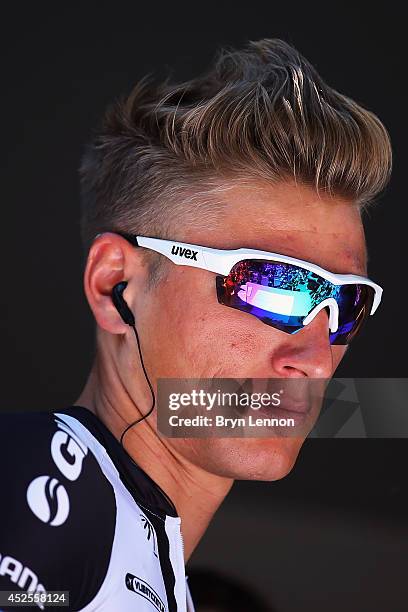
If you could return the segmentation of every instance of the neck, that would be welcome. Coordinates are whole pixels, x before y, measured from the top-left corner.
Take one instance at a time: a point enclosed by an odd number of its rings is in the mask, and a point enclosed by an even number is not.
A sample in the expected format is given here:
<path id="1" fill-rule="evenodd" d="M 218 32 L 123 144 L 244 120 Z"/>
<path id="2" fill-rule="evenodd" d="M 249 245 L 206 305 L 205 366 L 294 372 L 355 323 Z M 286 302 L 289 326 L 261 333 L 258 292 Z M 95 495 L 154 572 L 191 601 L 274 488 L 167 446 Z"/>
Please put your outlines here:
<path id="1" fill-rule="evenodd" d="M 124 448 L 132 458 L 156 483 L 172 500 L 181 519 L 181 526 L 184 542 L 185 560 L 187 561 L 203 535 L 213 516 L 232 486 L 234 480 L 209 473 L 188 460 L 171 445 L 166 438 L 159 437 L 156 430 L 156 416 L 154 412 L 147 419 L 130 428 L 123 437 Z M 84 406 L 93 412 L 108 428 L 119 441 L 120 437 L 126 426 L 147 412 L 150 406 L 149 396 L 145 393 L 131 393 L 124 385 L 118 372 L 109 367 L 103 358 L 98 357 L 95 362 L 83 391 L 74 404 Z M 138 406 L 145 406 L 140 411 Z"/>

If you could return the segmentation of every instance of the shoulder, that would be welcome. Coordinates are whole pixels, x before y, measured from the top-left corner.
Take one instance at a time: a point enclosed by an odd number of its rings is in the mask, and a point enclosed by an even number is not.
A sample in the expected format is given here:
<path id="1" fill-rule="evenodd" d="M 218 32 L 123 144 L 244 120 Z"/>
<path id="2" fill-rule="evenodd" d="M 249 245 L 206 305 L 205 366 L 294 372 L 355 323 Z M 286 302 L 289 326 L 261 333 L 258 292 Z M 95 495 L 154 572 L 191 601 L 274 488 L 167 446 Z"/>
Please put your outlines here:
<path id="1" fill-rule="evenodd" d="M 0 589 L 12 589 L 13 583 L 24 589 L 34 580 L 35 588 L 43 587 L 47 590 L 68 590 L 76 594 L 81 594 L 82 600 L 75 601 L 75 605 L 82 605 L 92 598 L 99 588 L 107 572 L 115 531 L 116 509 L 114 492 L 101 467 L 101 459 L 90 450 L 86 443 L 55 412 L 41 412 L 6 414 L 0 415 L 0 439 L 3 461 L 0 479 L 2 502 L 0 509 Z"/>
<path id="2" fill-rule="evenodd" d="M 76 431 L 55 412 L 41 412 L 6 414 L 0 415 L 0 441 L 3 459 L 3 468 L 0 472 L 0 481 L 3 491 L 10 495 L 17 516 L 33 515 L 37 520 L 29 521 L 32 526 L 38 523 L 55 527 L 72 524 L 79 515 L 84 520 L 87 512 L 91 515 L 101 515 L 96 501 L 114 499 L 112 486 L 102 471 L 102 457 L 90 451 L 88 441 Z"/>

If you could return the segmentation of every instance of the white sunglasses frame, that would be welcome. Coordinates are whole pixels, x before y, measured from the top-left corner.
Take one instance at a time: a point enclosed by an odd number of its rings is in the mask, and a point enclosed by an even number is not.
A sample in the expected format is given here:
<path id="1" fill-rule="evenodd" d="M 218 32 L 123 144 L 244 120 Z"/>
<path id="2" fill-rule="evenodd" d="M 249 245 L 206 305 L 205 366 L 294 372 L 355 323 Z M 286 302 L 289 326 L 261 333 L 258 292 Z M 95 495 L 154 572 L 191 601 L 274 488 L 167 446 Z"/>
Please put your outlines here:
<path id="1" fill-rule="evenodd" d="M 331 272 L 317 265 L 307 261 L 276 253 L 253 249 L 241 248 L 233 250 L 219 249 L 157 238 L 147 237 L 118 232 L 135 246 L 147 248 L 163 255 L 177 265 L 189 266 L 209 271 L 220 275 L 227 276 L 235 264 L 246 259 L 258 259 L 276 261 L 295 265 L 317 274 L 336 285 L 353 284 L 363 284 L 372 287 L 375 293 L 370 313 L 373 316 L 381 301 L 383 290 L 380 286 L 366 277 L 350 274 L 339 274 Z M 311 322 L 322 308 L 329 307 L 329 326 L 332 333 L 336 332 L 338 328 L 338 306 L 334 298 L 329 298 L 319 303 L 305 318 L 303 322 L 304 326 Z M 171 252 L 179 246 L 178 253 Z"/>

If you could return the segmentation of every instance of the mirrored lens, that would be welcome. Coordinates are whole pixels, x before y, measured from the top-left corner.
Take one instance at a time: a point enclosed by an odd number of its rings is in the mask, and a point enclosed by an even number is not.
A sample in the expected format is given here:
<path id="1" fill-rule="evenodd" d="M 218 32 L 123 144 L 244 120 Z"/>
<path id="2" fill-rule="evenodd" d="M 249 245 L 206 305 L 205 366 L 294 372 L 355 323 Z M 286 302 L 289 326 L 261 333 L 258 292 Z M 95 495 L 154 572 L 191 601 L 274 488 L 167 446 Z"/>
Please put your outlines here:
<path id="1" fill-rule="evenodd" d="M 217 294 L 219 302 L 255 316 L 265 323 L 292 335 L 303 328 L 303 320 L 320 302 L 330 297 L 334 298 L 339 306 L 339 330 L 330 336 L 331 344 L 347 344 L 357 333 L 370 312 L 374 291 L 365 285 L 349 285 L 337 286 L 309 270 L 290 264 L 265 260 L 244 260 L 234 265 L 228 277 L 217 276 Z"/>
<path id="2" fill-rule="evenodd" d="M 217 277 L 217 292 L 219 301 L 224 304 L 252 314 L 264 322 L 288 333 L 293 333 L 303 328 L 303 321 L 307 314 L 321 301 L 332 294 L 333 285 L 308 270 L 285 263 L 261 260 L 244 260 L 236 264 L 227 277 Z"/>
<path id="3" fill-rule="evenodd" d="M 338 330 L 334 333 L 330 333 L 330 340 L 331 344 L 348 344 L 361 330 L 371 311 L 375 293 L 373 288 L 369 286 L 360 284 L 353 284 L 349 285 L 342 285 L 338 294 L 337 301 L 339 308 L 339 321 Z"/>

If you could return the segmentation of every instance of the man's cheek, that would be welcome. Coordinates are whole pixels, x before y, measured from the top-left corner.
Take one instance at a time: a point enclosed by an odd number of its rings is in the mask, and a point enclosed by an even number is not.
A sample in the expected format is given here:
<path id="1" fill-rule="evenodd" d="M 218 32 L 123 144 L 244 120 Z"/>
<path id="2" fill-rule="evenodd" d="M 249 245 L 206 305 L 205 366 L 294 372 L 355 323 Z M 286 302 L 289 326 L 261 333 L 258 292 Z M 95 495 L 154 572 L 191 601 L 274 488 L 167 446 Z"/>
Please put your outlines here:
<path id="1" fill-rule="evenodd" d="M 332 345 L 333 370 L 335 370 L 338 366 L 344 357 L 349 347 L 348 346 L 340 345 Z"/>

